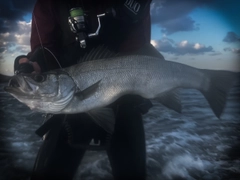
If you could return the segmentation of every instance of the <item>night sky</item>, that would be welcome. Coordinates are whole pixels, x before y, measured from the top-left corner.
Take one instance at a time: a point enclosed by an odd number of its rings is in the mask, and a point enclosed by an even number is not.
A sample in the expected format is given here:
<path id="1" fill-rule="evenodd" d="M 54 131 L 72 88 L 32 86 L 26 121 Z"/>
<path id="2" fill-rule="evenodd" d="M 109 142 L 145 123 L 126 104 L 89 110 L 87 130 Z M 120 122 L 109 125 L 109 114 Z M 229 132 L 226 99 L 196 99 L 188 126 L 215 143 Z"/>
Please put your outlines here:
<path id="1" fill-rule="evenodd" d="M 200 68 L 215 69 L 222 69 L 234 71 L 240 71 L 240 25 L 239 21 L 240 13 L 240 0 L 153 0 L 151 6 L 152 28 L 152 38 L 151 42 L 164 56 L 166 60 L 175 61 Z M 36 0 L 0 0 L 0 74 L 13 75 L 13 62 L 16 56 L 26 54 L 30 51 L 29 45 L 31 25 L 31 14 Z"/>

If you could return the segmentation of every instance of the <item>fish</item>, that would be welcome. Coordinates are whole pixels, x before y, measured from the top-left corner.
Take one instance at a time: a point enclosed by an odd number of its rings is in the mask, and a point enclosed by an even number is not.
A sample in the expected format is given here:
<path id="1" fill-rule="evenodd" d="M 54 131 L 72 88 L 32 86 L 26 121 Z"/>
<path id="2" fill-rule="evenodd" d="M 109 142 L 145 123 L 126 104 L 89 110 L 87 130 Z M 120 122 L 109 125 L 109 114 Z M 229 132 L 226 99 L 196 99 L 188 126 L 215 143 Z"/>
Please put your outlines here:
<path id="1" fill-rule="evenodd" d="M 219 70 L 210 70 L 200 69 L 176 62 L 168 61 L 156 57 L 136 54 L 118 56 L 107 53 L 100 48 L 92 52 L 80 63 L 66 68 L 58 69 L 38 74 L 20 74 L 14 76 L 4 90 L 29 107 L 33 110 L 44 113 L 57 114 L 73 114 L 86 112 L 101 126 L 108 132 L 113 132 L 114 123 L 112 119 L 114 119 L 114 114 L 106 107 L 121 97 L 128 94 L 134 94 L 150 100 L 154 99 L 162 103 L 168 107 L 178 110 L 181 106 L 177 91 L 179 88 L 184 89 L 196 89 L 201 92 L 208 102 L 216 117 L 220 118 L 226 103 L 228 93 L 233 84 L 236 74 L 234 72 Z M 97 60 L 96 57 L 102 57 Z"/>

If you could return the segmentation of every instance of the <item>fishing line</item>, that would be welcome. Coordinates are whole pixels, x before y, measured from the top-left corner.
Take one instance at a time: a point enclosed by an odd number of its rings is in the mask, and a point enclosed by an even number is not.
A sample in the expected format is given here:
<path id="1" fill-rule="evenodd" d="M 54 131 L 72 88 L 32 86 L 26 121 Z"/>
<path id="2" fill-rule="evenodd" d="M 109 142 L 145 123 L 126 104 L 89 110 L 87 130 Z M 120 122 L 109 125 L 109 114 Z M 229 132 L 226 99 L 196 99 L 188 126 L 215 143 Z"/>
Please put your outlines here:
<path id="1" fill-rule="evenodd" d="M 39 29 L 37 23 L 36 18 L 33 12 L 33 18 L 35 22 L 37 32 L 40 43 L 40 44 L 42 48 L 43 55 L 45 60 L 47 60 L 46 55 L 45 57 L 44 49 L 46 49 L 54 58 L 61 69 L 62 69 L 62 67 L 55 55 L 47 48 L 44 47 L 42 41 L 39 31 Z M 53 115 L 47 113 L 45 116 L 46 116 L 43 121 L 43 125 L 47 120 L 51 119 L 51 118 Z M 47 134 L 45 134 L 42 139 L 45 140 Z M 65 115 L 64 122 L 66 118 L 66 117 Z"/>
<path id="2" fill-rule="evenodd" d="M 34 13 L 33 16 L 36 27 L 37 33 L 39 38 L 40 44 L 42 48 L 43 52 L 43 55 L 46 61 L 47 59 L 45 55 L 44 50 L 45 49 L 53 56 L 60 68 L 62 68 L 62 67 L 55 55 L 52 53 L 52 51 L 47 48 L 43 46 L 42 40 L 40 35 L 39 30 L 36 19 Z"/>

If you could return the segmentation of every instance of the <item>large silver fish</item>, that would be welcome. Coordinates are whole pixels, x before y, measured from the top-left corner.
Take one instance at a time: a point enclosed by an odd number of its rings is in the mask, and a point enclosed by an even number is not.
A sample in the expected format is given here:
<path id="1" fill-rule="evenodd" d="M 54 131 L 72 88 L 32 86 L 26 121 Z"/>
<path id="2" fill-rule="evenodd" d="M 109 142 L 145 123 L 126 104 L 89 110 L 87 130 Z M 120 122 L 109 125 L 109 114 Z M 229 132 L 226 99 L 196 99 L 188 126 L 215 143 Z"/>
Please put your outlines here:
<path id="1" fill-rule="evenodd" d="M 201 91 L 209 103 L 215 115 L 219 118 L 223 111 L 226 101 L 227 93 L 231 86 L 235 75 L 235 73 L 224 71 L 203 70 L 195 68 L 182 64 L 163 60 L 155 57 L 140 55 L 127 55 L 117 57 L 88 61 L 63 69 L 51 71 L 46 73 L 31 75 L 22 74 L 14 76 L 8 86 L 3 89 L 8 92 L 20 101 L 28 106 L 33 110 L 45 113 L 59 114 L 60 113 L 69 114 L 85 112 L 92 112 L 106 106 L 110 104 L 125 94 L 136 94 L 148 99 L 157 99 L 166 105 L 177 103 L 178 101 L 175 91 L 178 88 L 192 88 Z"/>

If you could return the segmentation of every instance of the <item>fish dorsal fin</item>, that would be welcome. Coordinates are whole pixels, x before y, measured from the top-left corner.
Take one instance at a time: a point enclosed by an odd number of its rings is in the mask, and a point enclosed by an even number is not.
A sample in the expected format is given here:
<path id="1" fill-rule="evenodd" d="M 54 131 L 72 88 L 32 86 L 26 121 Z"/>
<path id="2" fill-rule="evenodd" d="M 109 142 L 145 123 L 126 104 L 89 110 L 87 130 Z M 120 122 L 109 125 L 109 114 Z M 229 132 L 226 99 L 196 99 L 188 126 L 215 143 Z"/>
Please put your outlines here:
<path id="1" fill-rule="evenodd" d="M 97 47 L 92 49 L 89 53 L 87 53 L 81 58 L 79 62 L 84 62 L 88 61 L 101 59 L 105 59 L 118 56 L 118 53 L 115 52 L 110 50 L 109 49 L 106 45 L 101 45 Z"/>
<path id="2" fill-rule="evenodd" d="M 108 108 L 97 108 L 99 109 L 94 109 L 87 112 L 87 113 L 94 121 L 96 123 L 101 127 L 107 132 L 111 134 L 113 133 L 115 124 L 115 116 L 113 110 L 114 109 Z"/>
<path id="3" fill-rule="evenodd" d="M 162 104 L 170 109 L 171 109 L 179 113 L 181 113 L 182 108 L 181 103 L 181 101 L 179 97 L 178 92 L 177 90 L 172 90 L 172 91 L 165 93 L 162 94 L 156 98 L 154 99 L 156 100 Z"/>
<path id="4" fill-rule="evenodd" d="M 82 91 L 79 91 L 75 93 L 75 97 L 76 95 L 81 100 L 85 99 L 89 97 L 96 92 L 99 86 L 99 84 L 101 81 L 100 79 L 99 81 L 90 86 Z"/>

